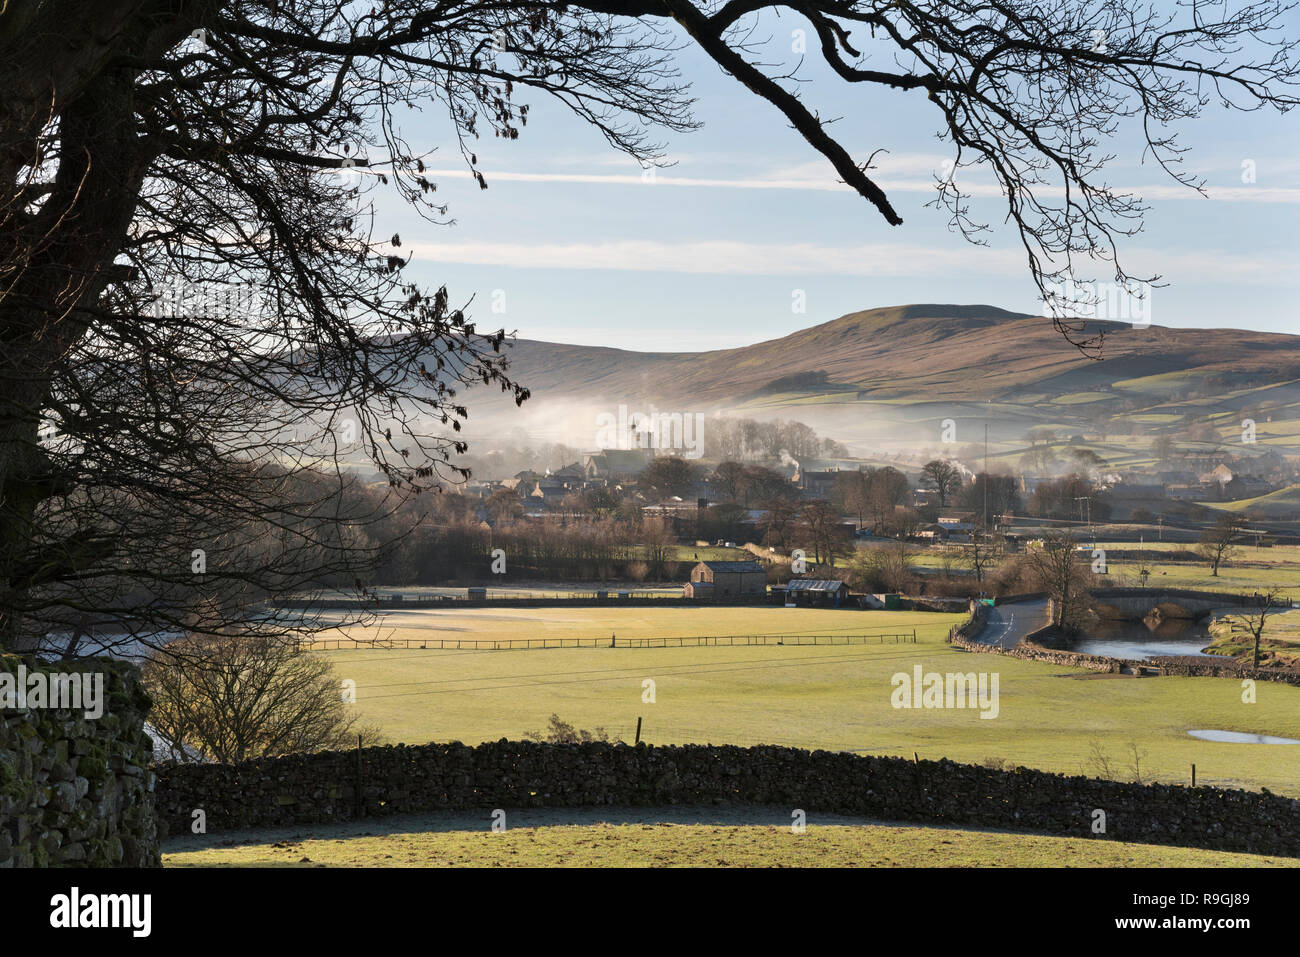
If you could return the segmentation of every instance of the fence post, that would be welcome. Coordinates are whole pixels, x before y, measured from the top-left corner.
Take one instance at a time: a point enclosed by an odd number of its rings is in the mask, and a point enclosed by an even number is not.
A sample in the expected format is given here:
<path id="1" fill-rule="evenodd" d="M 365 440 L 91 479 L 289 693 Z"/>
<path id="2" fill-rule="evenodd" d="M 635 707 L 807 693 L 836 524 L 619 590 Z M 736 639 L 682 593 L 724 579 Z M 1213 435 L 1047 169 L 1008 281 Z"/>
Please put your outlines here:
<path id="1" fill-rule="evenodd" d="M 357 739 L 356 761 L 355 810 L 355 814 L 358 819 L 362 816 L 362 788 L 363 784 L 362 761 L 362 735 L 358 732 Z"/>
<path id="2" fill-rule="evenodd" d="M 1191 786 L 1196 788 L 1196 766 L 1193 762 L 1191 765 Z"/>
<path id="3" fill-rule="evenodd" d="M 634 745 L 639 744 L 641 737 L 642 717 L 638 715 Z"/>

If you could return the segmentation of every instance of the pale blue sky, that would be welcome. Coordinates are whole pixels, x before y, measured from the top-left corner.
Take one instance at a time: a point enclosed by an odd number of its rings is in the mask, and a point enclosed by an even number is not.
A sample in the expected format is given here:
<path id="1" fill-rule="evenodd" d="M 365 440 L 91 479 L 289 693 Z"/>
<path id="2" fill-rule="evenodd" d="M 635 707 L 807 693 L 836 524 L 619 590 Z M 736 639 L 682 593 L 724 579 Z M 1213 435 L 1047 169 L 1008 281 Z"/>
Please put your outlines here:
<path id="1" fill-rule="evenodd" d="M 843 84 L 808 62 L 803 96 L 824 115 L 844 117 L 833 128 L 859 160 L 884 147 L 878 174 L 905 223 L 890 228 L 869 204 L 840 185 L 830 165 L 801 140 L 772 108 L 692 51 L 681 56 L 683 72 L 694 83 L 700 131 L 668 137 L 668 155 L 678 162 L 647 183 L 632 160 L 611 150 L 597 133 L 534 94 L 529 123 L 518 141 L 485 138 L 476 149 L 490 189 L 478 190 L 432 116 L 408 126 L 409 139 L 443 146 L 429 161 L 455 226 L 432 226 L 382 200 L 379 229 L 400 231 L 421 281 L 447 284 L 454 303 L 475 296 L 472 315 L 481 327 L 516 329 L 521 337 L 645 350 L 690 351 L 737 346 L 780 336 L 860 309 L 914 302 L 986 303 L 1024 312 L 1041 312 L 1018 242 L 1003 229 L 986 249 L 948 232 L 944 213 L 924 208 L 949 149 L 935 138 L 937 114 L 921 93 L 900 93 Z M 1142 158 L 1142 140 L 1130 133 L 1115 138 L 1109 182 L 1138 190 L 1151 205 L 1144 232 L 1120 246 L 1132 272 L 1160 272 L 1170 286 L 1152 291 L 1151 317 L 1155 325 L 1246 328 L 1298 333 L 1300 183 L 1300 113 L 1227 114 L 1215 105 L 1198 121 L 1182 127 L 1188 166 L 1208 179 L 1210 200 L 1182 188 Z M 974 212 L 997 224 L 1004 218 L 1001 200 L 978 196 Z M 799 22 L 789 17 L 771 29 L 778 45 Z M 1242 183 L 1244 160 L 1255 161 L 1256 182 Z M 791 310 L 795 289 L 806 294 L 806 313 Z"/>

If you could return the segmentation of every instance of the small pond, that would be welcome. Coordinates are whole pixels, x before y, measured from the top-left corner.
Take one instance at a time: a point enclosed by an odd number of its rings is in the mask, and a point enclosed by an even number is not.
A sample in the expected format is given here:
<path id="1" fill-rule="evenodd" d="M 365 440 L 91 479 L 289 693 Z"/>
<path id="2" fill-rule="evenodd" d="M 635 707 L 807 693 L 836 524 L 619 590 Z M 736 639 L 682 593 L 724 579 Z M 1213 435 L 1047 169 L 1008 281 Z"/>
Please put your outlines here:
<path id="1" fill-rule="evenodd" d="M 1270 735 L 1229 731 L 1213 729 L 1201 729 L 1187 731 L 1190 736 L 1204 740 L 1228 743 L 1283 744 L 1300 744 L 1300 740 Z"/>

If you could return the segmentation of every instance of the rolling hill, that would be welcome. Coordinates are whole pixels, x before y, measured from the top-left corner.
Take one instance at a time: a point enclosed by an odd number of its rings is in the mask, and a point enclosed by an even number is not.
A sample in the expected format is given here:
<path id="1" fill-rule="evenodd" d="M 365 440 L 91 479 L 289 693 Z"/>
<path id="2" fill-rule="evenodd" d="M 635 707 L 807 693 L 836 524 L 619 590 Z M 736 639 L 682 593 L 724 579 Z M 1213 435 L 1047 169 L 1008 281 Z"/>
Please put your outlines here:
<path id="1" fill-rule="evenodd" d="M 1294 520 L 1300 516 L 1300 485 L 1292 485 L 1275 492 L 1253 498 L 1223 503 L 1211 503 L 1210 507 L 1224 510 L 1242 512 L 1271 519 L 1284 520 Z"/>
<path id="2" fill-rule="evenodd" d="M 587 435 L 594 413 L 615 408 L 685 410 L 765 418 L 797 418 L 840 440 L 892 445 L 933 440 L 939 420 L 990 422 L 990 432 L 1001 441 L 1022 437 L 1035 424 L 1080 431 L 1153 434 L 1206 420 L 1230 438 L 1242 415 L 1267 410 L 1281 431 L 1260 427 L 1260 443 L 1290 447 L 1300 435 L 1282 423 L 1300 419 L 1300 336 L 1230 329 L 1136 328 L 1124 322 L 1089 323 L 1107 334 L 1100 359 L 1083 356 L 1059 335 L 1050 320 L 983 305 L 918 304 L 863 310 L 756 345 L 705 352 L 639 352 L 519 339 L 512 347 L 512 374 L 533 391 L 522 413 L 490 399 L 470 404 L 479 425 L 520 427 L 553 441 L 572 434 L 571 445 L 590 446 Z"/>

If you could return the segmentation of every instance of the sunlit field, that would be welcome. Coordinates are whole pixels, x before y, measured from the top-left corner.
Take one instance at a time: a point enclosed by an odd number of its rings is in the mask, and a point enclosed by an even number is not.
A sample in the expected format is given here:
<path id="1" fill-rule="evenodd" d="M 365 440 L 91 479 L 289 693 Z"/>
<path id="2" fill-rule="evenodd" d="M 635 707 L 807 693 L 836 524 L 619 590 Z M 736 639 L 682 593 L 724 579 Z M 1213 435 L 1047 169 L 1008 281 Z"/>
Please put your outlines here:
<path id="1" fill-rule="evenodd" d="M 363 644 L 389 640 L 401 644 L 443 640 L 489 645 L 493 642 L 571 639 L 632 639 L 707 636 L 777 636 L 788 634 L 830 636 L 919 630 L 940 637 L 964 616 L 875 611 L 869 612 L 828 609 L 789 609 L 778 606 L 735 607 L 697 606 L 668 607 L 640 606 L 631 598 L 625 606 L 516 608 L 507 607 L 385 610 L 376 624 L 322 633 L 321 638 Z"/>
<path id="2" fill-rule="evenodd" d="M 1231 559 L 1221 566 L 1217 576 L 1212 575 L 1208 562 L 1186 563 L 1152 563 L 1148 587 L 1186 588 L 1199 590 L 1253 593 L 1276 585 L 1282 588 L 1286 597 L 1300 599 L 1300 548 L 1290 546 L 1258 547 L 1251 545 L 1235 545 Z M 1110 576 L 1115 586 L 1138 586 L 1138 559 L 1143 547 L 1131 542 L 1109 543 L 1102 541 L 1097 544 L 1105 549 Z M 1145 548 L 1151 550 L 1194 549 L 1195 545 L 1171 545 L 1167 543 L 1147 542 Z"/>
<path id="3" fill-rule="evenodd" d="M 1210 743 L 1187 736 L 1188 729 L 1223 729 L 1300 738 L 1300 689 L 1260 681 L 1255 704 L 1243 704 L 1240 683 L 1234 679 L 1101 676 L 1046 664 L 961 652 L 943 640 L 960 615 L 767 608 L 542 609 L 404 613 L 388 620 L 399 634 L 455 632 L 464 636 L 617 635 L 621 636 L 917 632 L 917 643 L 660 648 L 597 648 L 499 651 L 370 649 L 319 652 L 333 662 L 339 678 L 356 681 L 358 717 L 381 728 L 391 743 L 459 740 L 470 744 L 542 730 L 553 713 L 581 728 L 603 727 L 612 735 L 632 742 L 640 716 L 643 740 L 653 743 L 775 744 L 980 763 L 989 760 L 1072 774 L 1102 774 L 1093 754 L 1098 747 L 1110 762 L 1110 777 L 1134 778 L 1132 746 L 1137 745 L 1137 776 L 1185 783 L 1195 762 L 1199 783 L 1300 795 L 1300 746 Z M 996 673 L 999 681 L 998 715 L 987 720 L 975 709 L 896 709 L 891 705 L 892 677 L 919 667 L 924 671 Z"/>
<path id="4" fill-rule="evenodd" d="M 1277 585 L 1283 589 L 1284 596 L 1300 600 L 1300 548 L 1292 546 L 1257 547 L 1243 544 L 1234 547 L 1231 558 L 1221 566 L 1217 576 L 1211 574 L 1208 561 L 1150 562 L 1151 575 L 1146 586 L 1240 593 L 1250 593 Z M 1136 542 L 1112 542 L 1098 539 L 1095 546 L 1105 551 L 1108 572 L 1101 582 L 1111 587 L 1140 587 L 1140 557 L 1144 551 L 1148 554 L 1180 550 L 1192 553 L 1195 544 L 1160 541 L 1153 538 L 1143 545 Z M 914 560 L 917 566 L 937 571 L 943 567 L 945 551 L 939 548 L 924 548 L 914 551 Z M 959 545 L 948 549 L 948 560 L 955 573 L 963 573 L 963 557 Z M 1075 529 L 1082 546 L 1093 546 L 1084 529 Z"/>

